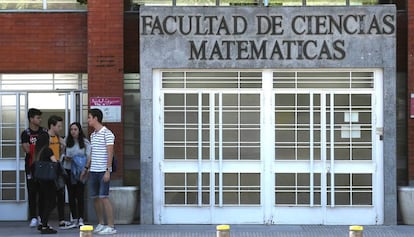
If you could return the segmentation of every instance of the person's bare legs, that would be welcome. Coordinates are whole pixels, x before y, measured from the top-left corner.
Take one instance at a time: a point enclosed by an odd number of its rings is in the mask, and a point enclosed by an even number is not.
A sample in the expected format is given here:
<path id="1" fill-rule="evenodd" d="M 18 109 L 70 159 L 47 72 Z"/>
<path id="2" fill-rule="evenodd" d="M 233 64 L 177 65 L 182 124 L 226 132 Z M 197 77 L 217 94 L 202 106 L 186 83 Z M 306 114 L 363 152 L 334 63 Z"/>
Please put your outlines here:
<path id="1" fill-rule="evenodd" d="M 102 204 L 103 204 L 104 212 L 105 212 L 108 226 L 113 227 L 114 227 L 114 225 L 113 210 L 112 205 L 108 197 L 104 197 L 106 198 L 101 198 Z"/>
<path id="2" fill-rule="evenodd" d="M 98 219 L 98 223 L 102 225 L 106 224 L 104 222 L 104 220 L 103 211 L 101 198 L 94 198 L 94 206 L 96 214 Z"/>

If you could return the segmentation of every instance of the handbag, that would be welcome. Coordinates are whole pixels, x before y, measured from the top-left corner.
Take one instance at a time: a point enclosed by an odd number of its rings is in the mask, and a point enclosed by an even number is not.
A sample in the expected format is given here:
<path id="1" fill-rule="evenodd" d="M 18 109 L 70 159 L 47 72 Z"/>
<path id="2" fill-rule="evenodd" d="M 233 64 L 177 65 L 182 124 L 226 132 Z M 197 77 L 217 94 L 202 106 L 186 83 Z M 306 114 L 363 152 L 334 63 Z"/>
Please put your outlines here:
<path id="1" fill-rule="evenodd" d="M 44 181 L 52 181 L 56 180 L 57 176 L 58 168 L 58 164 L 57 162 L 43 161 L 36 161 L 34 164 L 34 177 L 39 180 Z"/>

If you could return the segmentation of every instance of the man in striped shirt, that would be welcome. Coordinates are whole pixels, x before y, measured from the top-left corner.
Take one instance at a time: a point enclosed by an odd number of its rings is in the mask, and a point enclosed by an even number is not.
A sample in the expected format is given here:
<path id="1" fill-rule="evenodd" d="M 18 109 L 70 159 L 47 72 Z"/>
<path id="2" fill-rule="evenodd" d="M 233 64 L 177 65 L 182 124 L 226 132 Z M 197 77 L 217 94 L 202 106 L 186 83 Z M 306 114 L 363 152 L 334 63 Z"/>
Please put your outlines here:
<path id="1" fill-rule="evenodd" d="M 88 122 L 89 126 L 95 128 L 90 137 L 91 141 L 91 155 L 85 167 L 85 172 L 89 172 L 89 193 L 94 202 L 94 207 L 99 223 L 94 229 L 94 233 L 99 234 L 115 234 L 116 230 L 114 227 L 114 222 L 112 205 L 109 199 L 109 189 L 110 177 L 112 169 L 112 159 L 114 152 L 114 145 L 115 137 L 111 130 L 110 130 L 102 124 L 103 114 L 101 110 L 97 109 L 89 109 Z M 106 216 L 107 223 L 105 224 L 105 217 Z"/>

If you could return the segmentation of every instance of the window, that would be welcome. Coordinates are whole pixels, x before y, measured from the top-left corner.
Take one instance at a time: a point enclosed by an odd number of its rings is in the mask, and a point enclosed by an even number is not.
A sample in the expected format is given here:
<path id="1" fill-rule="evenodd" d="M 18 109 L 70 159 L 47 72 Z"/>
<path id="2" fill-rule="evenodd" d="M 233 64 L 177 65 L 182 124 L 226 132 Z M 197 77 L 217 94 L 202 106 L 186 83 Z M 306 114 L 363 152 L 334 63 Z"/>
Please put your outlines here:
<path id="1" fill-rule="evenodd" d="M 0 10 L 86 10 L 88 6 L 81 4 L 76 0 L 0 0 Z"/>
<path id="2" fill-rule="evenodd" d="M 180 6 L 212 6 L 216 5 L 221 6 L 260 6 L 264 5 L 273 6 L 304 6 L 302 5 L 311 6 L 333 6 L 356 5 L 372 5 L 384 3 L 383 0 L 319 0 L 132 0 L 132 5 L 147 5 Z M 389 3 L 394 3 L 395 1 L 388 0 Z"/>

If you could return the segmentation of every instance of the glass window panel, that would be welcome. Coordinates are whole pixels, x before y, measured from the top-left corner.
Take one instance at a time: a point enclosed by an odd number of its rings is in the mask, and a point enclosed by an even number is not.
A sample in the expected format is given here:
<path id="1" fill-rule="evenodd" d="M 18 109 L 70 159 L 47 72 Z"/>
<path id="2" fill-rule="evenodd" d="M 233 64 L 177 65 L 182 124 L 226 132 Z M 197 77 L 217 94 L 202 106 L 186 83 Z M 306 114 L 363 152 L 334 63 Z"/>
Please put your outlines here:
<path id="1" fill-rule="evenodd" d="M 185 193 L 183 192 L 166 192 L 165 195 L 165 204 L 179 204 L 184 205 L 185 203 Z"/>
<path id="2" fill-rule="evenodd" d="M 355 186 L 366 186 L 371 187 L 372 185 L 372 174 L 353 174 L 352 177 L 352 185 Z"/>
<path id="3" fill-rule="evenodd" d="M 303 0 L 288 0 L 290 1 L 282 0 L 269 0 L 269 6 L 302 6 L 303 2 Z"/>
<path id="4" fill-rule="evenodd" d="M 185 137 L 185 130 L 183 129 L 166 129 L 168 128 L 164 129 L 164 139 L 166 142 L 177 141 L 184 141 Z"/>
<path id="5" fill-rule="evenodd" d="M 352 106 L 367 106 L 365 107 L 370 108 L 372 103 L 371 100 L 372 96 L 369 94 L 355 94 L 351 95 Z"/>
<path id="6" fill-rule="evenodd" d="M 295 148 L 276 148 L 275 151 L 275 160 L 294 160 L 296 159 L 295 152 Z"/>
<path id="7" fill-rule="evenodd" d="M 204 146 L 202 149 L 202 159 L 205 160 L 210 160 L 210 148 L 208 146 Z M 217 155 L 216 157 L 218 157 Z"/>
<path id="8" fill-rule="evenodd" d="M 198 149 L 196 145 L 193 146 L 195 147 L 187 147 L 186 150 L 186 157 L 187 155 L 186 159 L 198 159 Z"/>
<path id="9" fill-rule="evenodd" d="M 298 131 L 297 132 L 297 141 L 301 143 L 302 144 L 309 144 L 310 138 L 310 131 L 308 130 L 300 130 Z"/>
<path id="10" fill-rule="evenodd" d="M 85 4 L 81 4 L 75 0 L 47 0 L 47 9 L 70 10 L 85 10 L 87 9 L 87 5 Z"/>
<path id="11" fill-rule="evenodd" d="M 336 147 L 334 150 L 334 157 L 335 155 L 334 159 L 337 160 L 349 160 L 350 158 L 350 149 L 348 148 L 342 148 Z"/>
<path id="12" fill-rule="evenodd" d="M 193 205 L 198 204 L 198 193 L 196 192 L 188 192 L 187 195 L 187 203 L 185 204 Z"/>
<path id="13" fill-rule="evenodd" d="M 348 187 L 350 184 L 350 178 L 349 174 L 336 174 L 335 177 L 335 185 L 337 186 L 341 186 Z"/>
<path id="14" fill-rule="evenodd" d="M 187 176 L 187 186 L 192 187 L 197 187 L 198 185 L 198 174 L 196 173 L 188 173 Z"/>
<path id="15" fill-rule="evenodd" d="M 335 106 L 345 106 L 345 107 L 349 106 L 349 98 L 350 96 L 346 94 L 338 94 L 334 96 L 334 102 Z"/>
<path id="16" fill-rule="evenodd" d="M 366 144 L 370 144 L 370 143 L 372 139 L 372 132 L 370 127 L 361 127 L 364 129 L 360 131 L 360 138 L 356 141 L 361 142 L 366 142 Z M 354 140 L 356 140 L 355 138 Z"/>
<path id="17" fill-rule="evenodd" d="M 378 4 L 378 0 L 350 0 L 350 5 L 374 5 Z"/>
<path id="18" fill-rule="evenodd" d="M 222 105 L 224 106 L 228 106 L 233 107 L 239 105 L 239 96 L 236 94 L 223 94 L 222 97 Z M 215 95 L 217 96 L 216 100 L 217 106 L 219 101 L 219 100 L 218 96 L 220 95 Z"/>
<path id="19" fill-rule="evenodd" d="M 234 192 L 223 192 L 223 204 L 239 204 L 239 197 L 238 193 Z M 217 200 L 216 202 L 218 203 L 218 196 L 216 196 L 216 200 Z"/>
<path id="20" fill-rule="evenodd" d="M 258 1 L 256 0 L 220 0 L 220 5 L 225 6 L 239 6 L 258 5 Z"/>
<path id="21" fill-rule="evenodd" d="M 357 193 L 353 193 L 352 198 L 352 204 L 355 205 L 372 205 L 372 193 L 370 192 L 355 192 Z"/>
<path id="22" fill-rule="evenodd" d="M 240 204 L 251 205 L 256 204 L 260 204 L 260 192 L 241 192 L 240 195 Z"/>
<path id="23" fill-rule="evenodd" d="M 357 122 L 364 124 L 371 124 L 372 119 L 371 121 L 372 116 L 371 118 L 372 112 L 370 111 L 366 112 L 358 112 L 358 117 L 359 121 Z"/>
<path id="24" fill-rule="evenodd" d="M 277 173 L 275 177 L 275 183 L 277 187 L 287 186 L 294 187 L 296 184 L 295 178 L 295 174 L 281 173 Z"/>
<path id="25" fill-rule="evenodd" d="M 276 142 L 280 143 L 283 142 L 295 142 L 295 140 L 296 134 L 294 130 L 277 130 L 275 133 L 275 138 Z"/>
<path id="26" fill-rule="evenodd" d="M 202 204 L 210 204 L 210 193 L 208 192 L 202 192 Z"/>
<path id="27" fill-rule="evenodd" d="M 9 144 L 5 145 L 4 143 L 2 144 L 1 155 L 2 155 L 0 159 L 10 158 L 13 159 L 16 157 L 16 143 L 15 145 L 13 141 L 13 144 Z"/>
<path id="28" fill-rule="evenodd" d="M 284 205 L 282 204 L 293 204 L 297 203 L 295 201 L 296 196 L 295 193 L 291 192 L 277 192 L 275 196 L 275 202 L 276 206 L 278 204 Z"/>
<path id="29" fill-rule="evenodd" d="M 259 188 L 260 186 L 260 174 L 256 173 L 241 173 L 240 176 L 240 180 L 241 186 L 253 186 Z"/>
<path id="30" fill-rule="evenodd" d="M 310 148 L 298 148 L 297 151 L 297 159 L 300 160 L 310 160 Z"/>
<path id="31" fill-rule="evenodd" d="M 353 160 L 372 160 L 372 148 L 353 148 L 352 151 L 352 156 Z"/>
<path id="32" fill-rule="evenodd" d="M 239 184 L 238 178 L 238 174 L 232 173 L 224 173 L 223 176 L 223 186 L 225 186 L 229 187 L 229 186 L 233 187 L 237 187 Z"/>
<path id="33" fill-rule="evenodd" d="M 186 139 L 187 143 L 192 142 L 197 142 L 198 140 L 198 130 L 194 129 L 187 129 L 186 132 Z"/>
<path id="34" fill-rule="evenodd" d="M 185 159 L 185 148 L 181 147 L 164 147 L 164 159 Z"/>
<path id="35" fill-rule="evenodd" d="M 182 94 L 164 94 L 164 106 L 177 106 L 182 107 L 184 104 L 184 95 Z"/>
<path id="36" fill-rule="evenodd" d="M 253 112 L 249 111 L 251 112 L 241 112 L 240 115 L 240 123 L 243 124 L 260 124 L 260 113 L 258 112 Z"/>
<path id="37" fill-rule="evenodd" d="M 296 98 L 294 94 L 279 94 L 275 95 L 275 106 L 285 106 L 294 107 L 296 104 Z"/>
<path id="38" fill-rule="evenodd" d="M 297 185 L 303 187 L 309 187 L 310 183 L 310 174 L 306 173 L 298 173 L 297 176 Z"/>
<path id="39" fill-rule="evenodd" d="M 247 142 L 259 142 L 260 140 L 260 130 L 241 130 L 240 133 L 240 141 Z"/>
<path id="40" fill-rule="evenodd" d="M 307 94 L 298 94 L 297 97 L 297 106 L 303 107 L 307 107 L 306 108 L 310 106 L 310 96 Z"/>
<path id="41" fill-rule="evenodd" d="M 240 159 L 243 160 L 260 160 L 260 148 L 244 147 L 246 148 L 241 147 L 240 150 Z"/>
<path id="42" fill-rule="evenodd" d="M 185 120 L 185 113 L 183 112 L 165 112 L 164 115 L 164 123 L 167 124 L 172 123 L 172 124 L 176 123 L 180 124 L 184 124 Z"/>
<path id="43" fill-rule="evenodd" d="M 38 9 L 43 9 L 43 1 L 41 0 L 33 0 L 29 1 L 25 0 L 19 0 L 7 1 L 7 2 L 3 0 L 3 1 L 0 2 L 0 9 L 3 10 L 30 10 L 35 9 L 40 10 Z"/>
<path id="44" fill-rule="evenodd" d="M 229 130 L 223 130 L 222 132 L 223 136 L 223 140 L 224 142 L 228 142 L 232 141 L 234 142 L 238 141 L 239 137 L 238 138 L 239 134 L 239 131 L 237 130 L 233 130 L 227 129 Z"/>
<path id="45" fill-rule="evenodd" d="M 317 160 L 321 160 L 321 151 L 320 147 L 315 146 L 314 149 L 314 158 L 312 159 Z"/>
<path id="46" fill-rule="evenodd" d="M 296 116 L 294 112 L 276 112 L 275 115 L 275 121 L 276 125 L 289 124 L 295 124 Z"/>
<path id="47" fill-rule="evenodd" d="M 181 173 L 165 173 L 165 177 L 164 182 L 165 182 L 165 186 L 184 186 L 185 184 L 185 174 Z"/>
<path id="48" fill-rule="evenodd" d="M 335 204 L 338 205 L 349 205 L 351 204 L 350 199 L 350 192 L 346 192 L 336 191 L 335 194 Z"/>
<path id="49" fill-rule="evenodd" d="M 310 193 L 308 192 L 298 192 L 297 195 L 297 204 L 308 205 L 310 204 Z"/>
<path id="50" fill-rule="evenodd" d="M 240 97 L 240 106 L 254 106 L 252 107 L 260 106 L 260 95 L 258 94 L 241 94 Z"/>
<path id="51" fill-rule="evenodd" d="M 298 112 L 297 115 L 297 123 L 300 124 L 309 124 L 310 122 L 310 112 L 306 111 L 302 112 Z"/>
<path id="52" fill-rule="evenodd" d="M 227 112 L 223 111 L 222 116 L 223 125 L 224 124 L 238 124 L 239 120 L 239 113 L 237 112 Z M 216 121 L 219 121 L 217 117 Z"/>
<path id="53" fill-rule="evenodd" d="M 311 5 L 320 5 L 324 6 L 335 5 L 346 5 L 346 0 L 306 0 L 306 5 L 310 6 Z"/>

